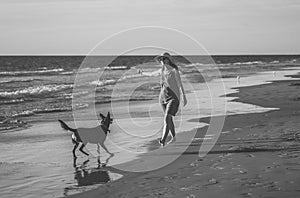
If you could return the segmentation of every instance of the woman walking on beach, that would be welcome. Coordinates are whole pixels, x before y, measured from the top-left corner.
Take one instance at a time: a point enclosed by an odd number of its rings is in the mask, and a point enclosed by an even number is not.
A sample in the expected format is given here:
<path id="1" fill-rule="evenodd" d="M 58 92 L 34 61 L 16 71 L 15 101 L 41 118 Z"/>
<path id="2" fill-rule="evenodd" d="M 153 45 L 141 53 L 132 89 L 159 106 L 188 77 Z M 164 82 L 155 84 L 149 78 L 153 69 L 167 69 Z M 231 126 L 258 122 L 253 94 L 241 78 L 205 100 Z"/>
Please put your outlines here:
<path id="1" fill-rule="evenodd" d="M 175 134 L 175 127 L 173 121 L 173 116 L 175 116 L 178 110 L 180 102 L 180 89 L 183 97 L 183 103 L 184 107 L 187 103 L 187 100 L 185 94 L 178 69 L 178 66 L 174 62 L 170 54 L 165 52 L 163 55 L 155 57 L 156 61 L 160 62 L 162 66 L 161 73 L 161 91 L 159 97 L 159 101 L 162 106 L 164 113 L 164 124 L 162 137 L 159 141 L 161 146 L 165 146 L 165 142 L 168 135 L 169 131 L 171 132 L 172 138 L 168 143 L 176 141 Z"/>

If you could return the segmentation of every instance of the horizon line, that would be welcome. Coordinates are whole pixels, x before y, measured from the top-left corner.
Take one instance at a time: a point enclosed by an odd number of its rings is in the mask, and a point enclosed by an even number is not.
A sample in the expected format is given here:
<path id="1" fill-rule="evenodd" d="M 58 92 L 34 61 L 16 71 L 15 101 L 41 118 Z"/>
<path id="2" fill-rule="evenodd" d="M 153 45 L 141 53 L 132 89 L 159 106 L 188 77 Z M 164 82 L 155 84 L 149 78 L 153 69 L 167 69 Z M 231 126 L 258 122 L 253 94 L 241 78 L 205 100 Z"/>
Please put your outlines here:
<path id="1" fill-rule="evenodd" d="M 175 56 L 267 56 L 271 55 L 276 56 L 300 56 L 300 53 L 256 53 L 250 54 L 252 53 L 240 53 L 235 54 L 231 53 L 229 54 L 223 53 L 217 54 L 218 53 L 214 54 L 192 54 L 172 55 Z M 106 54 L 90 54 L 92 55 L 84 54 L 0 54 L 0 57 L 7 56 L 157 56 L 157 54 L 132 54 L 124 55 Z"/>

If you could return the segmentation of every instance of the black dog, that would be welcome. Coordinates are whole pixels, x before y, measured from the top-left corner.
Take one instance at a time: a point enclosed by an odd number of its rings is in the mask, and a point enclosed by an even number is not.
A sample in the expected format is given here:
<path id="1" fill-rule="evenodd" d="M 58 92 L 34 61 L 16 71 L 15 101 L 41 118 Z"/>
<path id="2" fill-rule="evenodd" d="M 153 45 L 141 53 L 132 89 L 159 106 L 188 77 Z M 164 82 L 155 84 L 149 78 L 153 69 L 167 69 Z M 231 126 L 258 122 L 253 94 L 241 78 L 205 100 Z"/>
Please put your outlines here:
<path id="1" fill-rule="evenodd" d="M 100 113 L 101 121 L 100 125 L 96 127 L 92 128 L 82 128 L 74 129 L 69 127 L 66 123 L 61 120 L 57 120 L 60 122 L 62 128 L 64 129 L 72 132 L 72 141 L 74 145 L 73 151 L 73 155 L 75 159 L 76 158 L 75 151 L 79 145 L 81 143 L 82 143 L 81 147 L 79 149 L 81 152 L 88 156 L 89 154 L 84 151 L 83 150 L 83 149 L 87 143 L 97 144 L 98 148 L 97 150 L 99 155 L 100 155 L 100 144 L 104 150 L 111 155 L 113 155 L 113 153 L 109 152 L 104 143 L 108 133 L 110 132 L 109 128 L 110 124 L 112 124 L 113 119 L 110 118 L 110 114 L 109 111 L 106 117 Z"/>

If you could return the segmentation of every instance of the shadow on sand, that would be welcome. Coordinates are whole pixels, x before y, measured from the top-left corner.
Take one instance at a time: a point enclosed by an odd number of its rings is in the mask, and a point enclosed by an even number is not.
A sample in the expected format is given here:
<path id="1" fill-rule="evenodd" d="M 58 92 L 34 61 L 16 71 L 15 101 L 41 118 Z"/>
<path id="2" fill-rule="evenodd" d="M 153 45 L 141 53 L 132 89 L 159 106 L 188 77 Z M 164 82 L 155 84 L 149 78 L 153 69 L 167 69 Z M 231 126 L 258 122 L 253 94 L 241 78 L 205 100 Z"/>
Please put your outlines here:
<path id="1" fill-rule="evenodd" d="M 105 184 L 111 181 L 113 181 L 122 177 L 123 176 L 123 172 L 116 169 L 112 167 L 106 167 L 106 165 L 113 156 L 111 156 L 106 159 L 105 163 L 99 163 L 95 166 L 91 164 L 89 159 L 81 163 L 77 163 L 77 158 L 73 158 L 74 176 L 74 180 L 76 181 L 75 185 L 70 186 L 65 188 L 64 191 L 64 196 L 67 196 L 71 194 L 82 192 L 81 188 L 92 187 L 95 185 L 101 184 Z"/>

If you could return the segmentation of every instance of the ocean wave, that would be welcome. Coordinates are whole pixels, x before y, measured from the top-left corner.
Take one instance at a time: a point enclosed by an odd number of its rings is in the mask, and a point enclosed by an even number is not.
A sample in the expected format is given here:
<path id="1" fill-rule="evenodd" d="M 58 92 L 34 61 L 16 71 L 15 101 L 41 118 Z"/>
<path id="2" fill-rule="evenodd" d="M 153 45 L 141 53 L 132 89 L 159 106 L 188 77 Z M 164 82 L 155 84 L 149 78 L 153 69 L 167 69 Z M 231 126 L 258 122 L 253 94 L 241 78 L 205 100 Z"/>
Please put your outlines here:
<path id="1" fill-rule="evenodd" d="M 113 99 L 109 98 L 103 99 L 100 100 L 95 102 L 95 104 L 105 104 L 110 103 L 125 102 L 132 101 L 130 102 L 139 101 L 146 101 L 153 100 L 153 98 L 151 97 L 138 97 L 134 98 L 125 98 Z"/>
<path id="2" fill-rule="evenodd" d="M 128 75 L 121 77 L 118 81 L 126 80 L 127 79 L 138 78 L 146 75 L 144 75 L 145 72 L 141 73 L 143 74 L 137 74 Z"/>
<path id="3" fill-rule="evenodd" d="M 222 68 L 231 67 L 231 68 L 236 66 L 249 65 L 253 65 L 268 64 L 272 63 L 273 64 L 277 64 L 281 62 L 277 61 L 273 61 L 269 63 L 270 62 L 256 61 L 249 61 L 247 62 L 239 62 L 221 63 L 205 63 L 207 64 L 201 63 L 195 63 L 185 64 L 184 67 L 197 67 L 197 68 L 201 67 L 218 68 Z"/>
<path id="4" fill-rule="evenodd" d="M 8 91 L 0 92 L 0 96 L 3 97 L 14 97 L 20 95 L 37 95 L 47 93 L 56 92 L 70 88 L 71 88 L 74 86 L 69 84 L 55 85 L 49 84 L 51 85 L 44 85 L 32 87 L 30 87 L 18 90 L 12 91 Z"/>
<path id="5" fill-rule="evenodd" d="M 25 110 L 20 112 L 16 112 L 10 115 L 11 118 L 20 117 L 24 117 L 31 116 L 35 114 L 48 113 L 63 112 L 75 110 L 83 109 L 88 107 L 90 105 L 86 104 L 75 104 L 74 108 L 70 107 L 72 106 L 63 107 L 59 107 L 43 108 L 37 108 L 29 110 Z"/>
<path id="6" fill-rule="evenodd" d="M 64 71 L 64 69 L 62 68 L 58 68 L 56 69 L 44 69 L 40 70 L 26 71 L 4 71 L 0 72 L 0 75 L 9 75 L 9 76 L 13 75 L 32 74 L 36 74 L 51 73 L 55 73 Z"/>
<path id="7" fill-rule="evenodd" d="M 3 104 L 10 104 L 21 103 L 25 101 L 22 99 L 14 99 L 12 100 L 6 100 L 0 101 L 0 105 Z"/>
<path id="8" fill-rule="evenodd" d="M 52 108 L 36 109 L 32 110 L 33 114 L 45 113 L 49 113 L 60 112 L 71 111 L 72 109 L 67 107 L 61 108 L 62 107 L 58 107 L 56 108 Z"/>
<path id="9" fill-rule="evenodd" d="M 288 63 L 294 63 L 298 62 L 299 59 L 291 59 L 284 62 Z"/>
<path id="10" fill-rule="evenodd" d="M 196 68 L 197 70 L 197 72 L 201 72 L 209 70 L 215 70 L 219 68 L 221 66 L 225 66 L 225 64 L 221 64 L 207 63 L 208 64 L 200 63 L 192 63 L 188 64 L 184 64 L 183 67 L 183 68 L 190 69 L 188 70 Z"/>
<path id="11" fill-rule="evenodd" d="M 161 85 L 155 85 L 157 86 L 153 86 L 152 85 L 151 90 L 160 90 L 161 89 Z"/>
<path id="12" fill-rule="evenodd" d="M 274 64 L 279 64 L 281 62 L 277 60 L 276 60 L 269 63 Z"/>
<path id="13" fill-rule="evenodd" d="M 136 78 L 156 76 L 158 76 L 160 75 L 160 71 L 158 70 L 151 72 L 143 72 L 139 74 L 135 74 L 129 75 L 124 76 L 119 79 L 113 79 L 103 80 L 99 80 L 93 81 L 88 84 L 92 85 L 95 85 L 101 87 L 101 86 L 110 85 L 116 84 L 117 82 L 121 82 L 125 80 Z"/>
<path id="14" fill-rule="evenodd" d="M 99 80 L 93 81 L 88 84 L 92 85 L 100 86 L 111 85 L 116 84 L 118 80 L 112 79 L 108 80 Z"/>
<path id="15" fill-rule="evenodd" d="M 23 127 L 29 126 L 27 125 L 29 124 L 25 122 L 17 119 L 15 119 L 4 117 L 4 118 L 3 120 L 1 116 L 0 121 L 0 131 L 4 131 L 18 128 Z"/>
<path id="16" fill-rule="evenodd" d="M 15 113 L 14 113 L 9 117 L 18 117 L 23 116 L 24 117 L 25 116 L 29 116 L 34 115 L 34 111 L 32 110 L 26 110 L 21 112 Z"/>
<path id="17" fill-rule="evenodd" d="M 104 68 L 99 68 L 101 67 L 96 68 L 92 68 L 86 67 L 88 68 L 80 68 L 77 70 L 72 71 L 68 71 L 60 72 L 59 75 L 68 75 L 79 74 L 92 73 L 96 73 L 100 71 L 102 69 L 104 72 Z"/>
<path id="18" fill-rule="evenodd" d="M 89 105 L 87 104 L 75 104 L 74 108 L 71 110 L 77 110 L 81 109 L 88 108 Z"/>
<path id="19" fill-rule="evenodd" d="M 207 65 L 209 64 L 197 63 L 191 63 L 187 64 L 184 64 L 184 67 L 195 67 Z"/>
<path id="20" fill-rule="evenodd" d="M 104 68 L 107 70 L 126 70 L 131 68 L 128 66 L 108 66 Z"/>
<path id="21" fill-rule="evenodd" d="M 64 98 L 67 99 L 71 99 L 76 96 L 77 97 L 82 96 L 84 96 L 90 93 L 87 91 L 82 91 L 82 92 L 68 93 L 63 94 Z"/>
<path id="22" fill-rule="evenodd" d="M 76 72 L 79 73 L 94 73 L 100 71 L 102 69 L 100 67 L 95 68 L 91 68 L 87 67 L 88 68 L 81 68 Z M 103 68 L 102 68 L 103 71 L 105 69 Z"/>
<path id="23" fill-rule="evenodd" d="M 236 62 L 232 64 L 234 65 L 253 65 L 262 64 L 265 62 L 259 61 L 251 61 L 247 62 Z"/>
<path id="24" fill-rule="evenodd" d="M 92 73 L 96 73 L 100 71 L 101 70 L 105 71 L 104 70 L 105 68 L 98 67 L 96 68 L 92 68 L 86 67 L 88 68 L 79 68 L 78 70 L 68 71 L 61 72 L 58 74 L 63 75 L 68 75 L 79 74 Z"/>
<path id="25" fill-rule="evenodd" d="M 79 68 L 78 70 L 70 71 L 61 72 L 58 74 L 63 75 L 72 75 L 77 73 L 81 74 L 88 73 L 96 73 L 102 70 L 102 71 L 107 70 L 122 70 L 130 68 L 126 66 L 114 66 L 112 67 L 103 67 L 89 68 L 91 67 L 83 68 Z"/>
<path id="26" fill-rule="evenodd" d="M 107 85 L 112 85 L 116 84 L 116 83 L 126 79 L 138 77 L 142 77 L 141 76 L 139 73 L 138 75 L 126 76 L 123 77 L 119 79 L 113 79 L 103 80 L 99 80 L 93 81 L 88 84 L 93 85 L 95 85 L 99 87 Z"/>
<path id="27" fill-rule="evenodd" d="M 72 71 L 65 71 L 67 72 L 62 72 L 58 74 L 60 75 L 72 75 L 76 72 Z"/>
<path id="28" fill-rule="evenodd" d="M 142 76 L 148 76 L 153 77 L 161 75 L 160 74 L 160 70 L 155 70 L 157 71 L 147 72 L 142 72 Z"/>
<path id="29" fill-rule="evenodd" d="M 2 83 L 8 83 L 23 82 L 30 82 L 36 80 L 36 79 L 31 78 L 29 79 L 14 79 L 4 80 L 0 81 L 0 85 Z"/>

